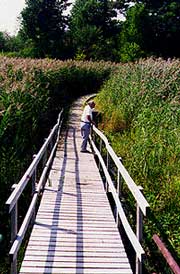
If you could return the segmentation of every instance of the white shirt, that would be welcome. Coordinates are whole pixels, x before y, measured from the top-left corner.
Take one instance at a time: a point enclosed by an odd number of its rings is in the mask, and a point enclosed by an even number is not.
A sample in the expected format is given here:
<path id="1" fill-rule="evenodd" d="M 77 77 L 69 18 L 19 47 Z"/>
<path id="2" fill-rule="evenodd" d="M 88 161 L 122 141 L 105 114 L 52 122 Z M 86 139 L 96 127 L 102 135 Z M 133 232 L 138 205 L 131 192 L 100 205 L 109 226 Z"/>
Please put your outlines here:
<path id="1" fill-rule="evenodd" d="M 88 116 L 90 116 L 91 117 L 91 121 L 92 119 L 92 110 L 90 106 L 88 104 L 84 109 L 81 117 L 81 121 L 84 122 L 90 122 L 87 117 Z"/>

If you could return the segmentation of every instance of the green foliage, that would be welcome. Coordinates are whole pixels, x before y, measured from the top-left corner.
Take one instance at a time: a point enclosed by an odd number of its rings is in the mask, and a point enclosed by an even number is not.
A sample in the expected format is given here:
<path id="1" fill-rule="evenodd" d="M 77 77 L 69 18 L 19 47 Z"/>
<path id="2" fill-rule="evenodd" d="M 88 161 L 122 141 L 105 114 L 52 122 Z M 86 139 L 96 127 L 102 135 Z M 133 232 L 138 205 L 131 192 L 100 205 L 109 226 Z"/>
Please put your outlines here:
<path id="1" fill-rule="evenodd" d="M 39 57 L 46 57 L 47 55 L 53 57 L 63 57 L 62 51 L 63 49 L 63 42 L 66 24 L 66 16 L 62 14 L 66 10 L 68 3 L 67 5 L 67 0 L 63 0 L 59 1 L 55 0 L 26 0 L 26 6 L 21 14 L 22 18 L 22 25 L 21 34 L 25 37 L 32 40 L 35 46 L 34 49 L 37 49 L 36 56 Z"/>
<path id="2" fill-rule="evenodd" d="M 19 35 L 15 36 L 10 36 L 8 33 L 4 32 L 0 32 L 0 50 L 2 53 L 6 52 L 4 53 L 11 52 L 17 52 L 21 49 L 22 45 L 21 39 L 20 39 Z"/>
<path id="3" fill-rule="evenodd" d="M 48 57 L 46 58 L 68 59 L 73 58 L 76 60 L 98 60 L 123 61 L 123 62 L 136 60 L 142 57 L 150 56 L 175 57 L 180 57 L 180 52 L 179 48 L 180 40 L 180 5 L 179 0 L 156 1 L 142 0 L 135 1 L 125 0 L 109 1 L 111 0 L 77 0 L 75 1 L 70 15 L 67 15 L 67 7 L 71 4 L 66 0 L 26 0 L 26 6 L 21 14 L 21 28 L 17 36 L 12 37 L 5 33 L 0 32 L 0 47 L 1 55 L 37 58 Z M 122 21 L 118 20 L 117 14 L 123 15 L 126 20 Z"/>
<path id="4" fill-rule="evenodd" d="M 144 53 L 139 45 L 134 42 L 125 42 L 120 50 L 120 58 L 121 62 L 125 62 L 132 61 L 136 60 L 140 58 L 144 55 Z"/>
<path id="5" fill-rule="evenodd" d="M 132 1 L 125 0 L 116 1 L 117 10 L 118 9 L 124 14 L 127 20 L 123 24 L 123 28 L 122 35 L 125 34 L 126 39 L 132 38 L 132 41 L 127 41 L 130 43 L 136 43 L 144 51 L 146 55 L 150 56 L 151 55 L 167 57 L 179 57 L 180 55 L 179 47 L 180 39 L 180 4 L 179 0 L 155 1 L 143 0 L 133 1 L 136 6 L 131 7 Z M 120 40 L 120 46 L 123 48 L 124 38 L 123 35 Z M 140 8 L 144 6 L 144 13 Z M 134 34 L 130 33 L 133 29 Z M 140 19 L 139 23 L 136 21 Z M 141 14 L 138 12 L 141 10 Z M 138 42 L 137 41 L 138 38 L 140 38 Z M 145 55 L 143 53 L 142 57 Z M 126 44 L 124 47 L 126 48 Z"/>
<path id="6" fill-rule="evenodd" d="M 120 60 L 124 62 L 129 61 L 133 61 L 140 58 L 141 57 L 145 56 L 145 51 L 144 53 L 143 47 L 144 43 L 143 40 L 145 40 L 145 25 L 147 20 L 146 19 L 146 15 L 145 6 L 142 4 L 136 4 L 136 5 L 130 8 L 129 9 L 127 13 L 126 20 L 123 24 L 122 30 L 120 34 L 120 41 L 119 43 L 120 47 L 119 52 Z"/>
<path id="7" fill-rule="evenodd" d="M 0 34 L 0 51 L 2 51 L 5 47 L 5 40 L 4 35 L 1 31 Z"/>
<path id="8" fill-rule="evenodd" d="M 179 57 L 180 55 L 179 47 L 178 46 L 180 42 L 179 40 L 180 23 L 179 19 L 180 15 L 180 4 L 178 0 L 159 1 L 155 1 L 143 0 L 137 1 L 122 0 L 118 1 L 115 1 L 114 4 L 119 11 L 121 13 L 127 18 L 122 24 L 122 31 L 120 32 L 119 45 L 119 51 L 118 53 L 120 61 L 131 61 L 141 58 L 139 57 L 151 56 L 149 55 L 168 57 Z"/>
<path id="9" fill-rule="evenodd" d="M 180 57 L 179 45 L 180 41 L 180 1 L 175 1 L 170 0 L 157 3 L 149 6 L 149 46 L 148 50 L 159 56 L 171 57 L 175 56 Z"/>
<path id="10" fill-rule="evenodd" d="M 120 66 L 116 73 L 107 83 L 98 95 L 97 99 L 99 107 L 103 115 L 103 121 L 102 126 L 109 137 L 114 148 L 118 155 L 122 157 L 124 163 L 137 185 L 143 186 L 145 195 L 150 204 L 151 209 L 156 220 L 148 216 L 149 222 L 145 228 L 147 238 L 150 244 L 148 248 L 152 247 L 152 233 L 159 233 L 165 240 L 169 248 L 172 246 L 180 256 L 180 244 L 179 237 L 180 229 L 179 225 L 180 207 L 179 201 L 180 191 L 180 173 L 179 169 L 180 159 L 180 138 L 179 140 L 180 128 L 179 122 L 180 116 L 180 88 L 180 62 L 176 60 L 169 61 L 148 59 L 134 63 L 130 63 Z M 149 249 L 146 254 L 150 254 Z"/>
<path id="11" fill-rule="evenodd" d="M 70 30 L 76 53 L 81 52 L 85 53 L 86 59 L 100 60 L 102 59 L 107 60 L 111 60 L 115 59 L 114 50 L 116 46 L 116 38 L 118 30 L 118 26 L 117 21 L 113 20 L 116 14 L 111 1 L 103 0 L 105 1 L 89 0 L 77 0 L 73 6 L 70 18 Z"/>
<path id="12" fill-rule="evenodd" d="M 86 59 L 86 54 L 85 56 L 84 52 L 77 51 L 79 52 L 76 53 L 75 60 L 78 61 L 82 61 Z"/>

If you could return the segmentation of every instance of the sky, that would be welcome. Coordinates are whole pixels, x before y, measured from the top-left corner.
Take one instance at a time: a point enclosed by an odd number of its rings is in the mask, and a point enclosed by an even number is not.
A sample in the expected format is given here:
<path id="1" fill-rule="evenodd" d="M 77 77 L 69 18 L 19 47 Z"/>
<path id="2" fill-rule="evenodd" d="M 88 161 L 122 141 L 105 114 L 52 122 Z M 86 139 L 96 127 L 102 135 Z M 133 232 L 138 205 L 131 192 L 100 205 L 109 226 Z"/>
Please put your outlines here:
<path id="1" fill-rule="evenodd" d="M 7 34 L 14 35 L 17 33 L 20 24 L 18 18 L 18 17 L 25 6 L 25 0 L 0 0 L 0 31 L 5 31 L 9 33 Z M 74 2 L 74 0 L 71 0 L 70 3 Z"/>
<path id="2" fill-rule="evenodd" d="M 0 0 L 0 31 L 6 31 L 11 35 L 15 35 L 17 32 L 19 28 L 20 23 L 19 22 L 18 17 L 25 6 L 25 0 Z M 74 2 L 74 0 L 71 0 L 70 3 Z"/>
<path id="3" fill-rule="evenodd" d="M 25 5 L 25 0 L 0 0 L 0 31 L 6 31 L 11 35 L 13 35 L 17 33 L 19 26 L 19 24 L 18 19 L 17 19 Z"/>

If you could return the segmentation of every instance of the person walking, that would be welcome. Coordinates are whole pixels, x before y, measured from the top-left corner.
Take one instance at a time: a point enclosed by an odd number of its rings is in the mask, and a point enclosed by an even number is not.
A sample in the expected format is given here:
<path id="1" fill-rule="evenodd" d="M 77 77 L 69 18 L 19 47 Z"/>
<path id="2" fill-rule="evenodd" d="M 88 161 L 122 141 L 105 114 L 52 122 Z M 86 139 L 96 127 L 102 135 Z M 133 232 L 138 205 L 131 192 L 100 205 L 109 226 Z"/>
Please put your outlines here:
<path id="1" fill-rule="evenodd" d="M 93 122 L 92 111 L 95 106 L 95 102 L 94 101 L 90 101 L 85 107 L 82 114 L 81 119 L 81 135 L 83 140 L 81 146 L 81 152 L 88 152 L 87 149 L 87 142 L 89 137 L 91 124 L 95 125 L 95 124 L 94 120 Z"/>

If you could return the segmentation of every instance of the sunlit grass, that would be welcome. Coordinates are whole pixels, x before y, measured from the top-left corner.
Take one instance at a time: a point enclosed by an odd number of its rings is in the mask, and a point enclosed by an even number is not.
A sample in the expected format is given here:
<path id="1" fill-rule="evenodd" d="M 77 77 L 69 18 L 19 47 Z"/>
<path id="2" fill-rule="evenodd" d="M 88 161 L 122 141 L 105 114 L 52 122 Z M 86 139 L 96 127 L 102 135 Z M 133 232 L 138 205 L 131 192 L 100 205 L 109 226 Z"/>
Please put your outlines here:
<path id="1" fill-rule="evenodd" d="M 167 61 L 160 59 L 150 59 L 146 60 L 141 60 L 135 63 L 130 63 L 124 64 L 118 68 L 118 72 L 108 81 L 99 94 L 97 98 L 97 103 L 103 118 L 102 127 L 108 135 L 118 155 L 122 157 L 126 167 L 137 184 L 143 186 L 145 195 L 149 202 L 153 211 L 157 218 L 160 225 L 178 254 L 180 255 L 180 241 L 179 237 L 180 231 L 180 227 L 177 221 L 180 215 L 180 121 L 180 60 Z M 153 230 L 150 231 L 152 236 Z"/>

